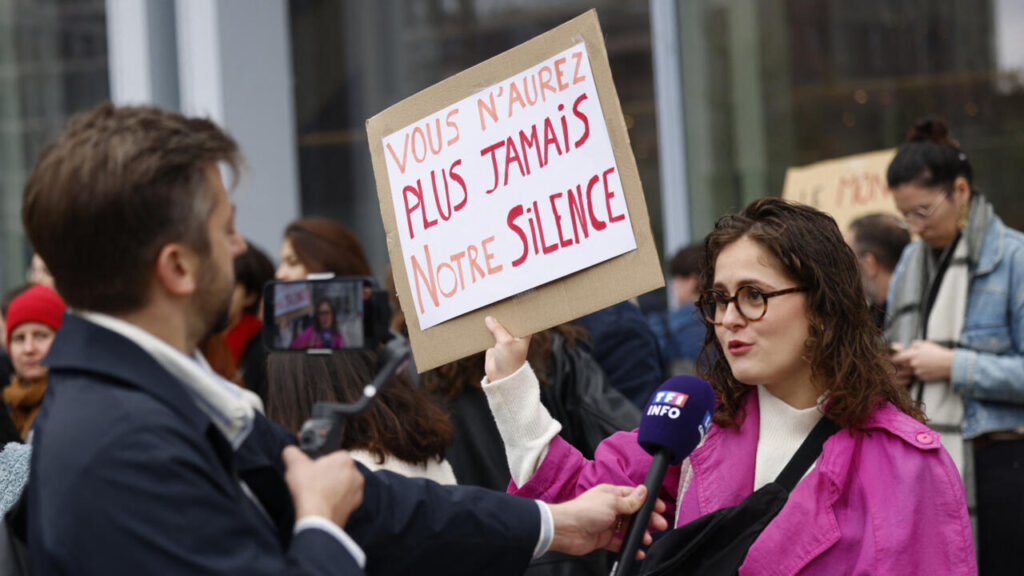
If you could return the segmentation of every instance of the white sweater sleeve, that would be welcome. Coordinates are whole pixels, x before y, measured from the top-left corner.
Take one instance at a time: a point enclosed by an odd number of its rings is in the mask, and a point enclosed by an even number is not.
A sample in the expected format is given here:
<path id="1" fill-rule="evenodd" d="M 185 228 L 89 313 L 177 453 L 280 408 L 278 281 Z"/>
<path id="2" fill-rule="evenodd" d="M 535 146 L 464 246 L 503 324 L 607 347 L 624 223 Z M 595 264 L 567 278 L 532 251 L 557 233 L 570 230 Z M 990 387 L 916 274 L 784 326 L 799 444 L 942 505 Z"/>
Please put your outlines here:
<path id="1" fill-rule="evenodd" d="M 493 382 L 483 379 L 482 386 L 505 447 L 507 460 L 513 481 L 521 487 L 530 479 L 545 457 L 551 440 L 560 432 L 561 426 L 541 403 L 539 382 L 528 362 L 513 374 L 503 379 Z"/>

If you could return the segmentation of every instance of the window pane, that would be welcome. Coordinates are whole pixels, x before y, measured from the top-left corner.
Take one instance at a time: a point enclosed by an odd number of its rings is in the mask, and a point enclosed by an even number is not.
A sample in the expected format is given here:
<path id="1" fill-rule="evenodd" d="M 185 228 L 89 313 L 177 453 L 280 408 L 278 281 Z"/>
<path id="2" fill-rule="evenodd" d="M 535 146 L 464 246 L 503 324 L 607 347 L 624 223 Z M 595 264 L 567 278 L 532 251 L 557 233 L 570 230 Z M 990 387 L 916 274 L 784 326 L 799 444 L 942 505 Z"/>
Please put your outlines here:
<path id="1" fill-rule="evenodd" d="M 1021 75 L 1024 53 L 1020 32 L 1024 19 L 1024 4 L 1008 0 L 965 2 L 893 2 L 886 0 L 847 2 L 812 0 L 702 0 L 680 3 L 680 26 L 689 180 L 695 236 L 706 234 L 719 214 L 738 209 L 757 196 L 780 195 L 786 168 L 831 158 L 897 146 L 915 120 L 931 114 L 943 117 L 973 163 L 976 187 L 989 197 L 1004 220 L 1017 229 L 1024 227 L 1024 203 L 1015 200 L 1015 178 L 1024 155 L 1024 82 Z"/>
<path id="2" fill-rule="evenodd" d="M 353 228 L 363 241 L 374 267 L 381 272 L 387 255 L 365 130 L 366 119 L 416 92 L 517 45 L 596 6 L 606 39 L 610 62 L 642 180 L 656 238 L 660 239 L 660 208 L 648 2 L 641 0 L 628 1 L 602 0 L 595 3 L 539 0 L 444 0 L 422 1 L 290 0 L 290 8 L 303 213 L 331 216 Z"/>
<path id="3" fill-rule="evenodd" d="M 40 0 L 34 1 L 0 2 L 0 264 L 0 285 L 5 290 L 24 282 L 30 253 L 21 225 L 20 212 L 22 192 L 25 182 L 43 146 L 57 136 L 72 113 L 91 108 L 109 98 L 105 9 L 105 0 Z"/>

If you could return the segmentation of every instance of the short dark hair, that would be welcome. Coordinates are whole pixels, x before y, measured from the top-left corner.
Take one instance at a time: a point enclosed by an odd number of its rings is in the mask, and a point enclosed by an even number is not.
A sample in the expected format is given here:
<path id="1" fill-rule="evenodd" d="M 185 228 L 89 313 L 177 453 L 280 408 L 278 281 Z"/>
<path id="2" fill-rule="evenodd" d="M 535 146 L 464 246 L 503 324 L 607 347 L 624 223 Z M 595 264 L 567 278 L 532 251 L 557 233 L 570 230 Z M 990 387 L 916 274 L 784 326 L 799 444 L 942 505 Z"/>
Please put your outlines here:
<path id="1" fill-rule="evenodd" d="M 225 161 L 236 175 L 241 161 L 236 142 L 210 120 L 188 117 L 151 107 L 116 107 L 108 103 L 74 117 L 56 141 L 44 149 L 25 187 L 22 220 L 29 240 L 51 270 L 58 290 L 72 308 L 117 314 L 136 310 L 145 304 L 152 266 L 161 248 L 170 242 L 182 242 L 204 255 L 209 249 L 207 224 L 214 197 L 207 188 L 206 167 Z"/>
<path id="2" fill-rule="evenodd" d="M 858 256 L 862 256 L 867 253 L 871 253 L 882 268 L 890 272 L 895 269 L 904 248 L 910 241 L 910 234 L 905 223 L 894 215 L 882 213 L 873 213 L 856 218 L 849 226 L 853 236 L 854 249 Z"/>
<path id="3" fill-rule="evenodd" d="M 699 274 L 701 267 L 701 259 L 704 248 L 703 244 L 697 244 L 689 245 L 679 250 L 671 260 L 669 264 L 669 272 L 671 277 L 685 277 Z"/>
<path id="4" fill-rule="evenodd" d="M 234 259 L 235 282 L 242 285 L 247 295 L 261 296 L 264 285 L 274 279 L 275 273 L 274 265 L 266 253 L 247 240 L 248 249 Z M 259 297 L 256 302 L 249 306 L 245 307 L 244 312 L 250 314 L 257 314 L 259 307 Z"/>
<path id="5" fill-rule="evenodd" d="M 896 155 L 887 170 L 887 180 L 890 190 L 905 184 L 915 184 L 927 187 L 940 187 L 950 194 L 953 189 L 953 184 L 957 177 L 964 177 L 969 185 L 972 185 L 972 168 L 966 154 L 962 152 L 957 141 L 953 139 L 945 122 L 939 118 L 929 117 L 919 121 L 909 130 L 905 140 L 899 147 Z"/>
<path id="6" fill-rule="evenodd" d="M 285 238 L 290 241 L 296 256 L 309 273 L 330 272 L 340 276 L 371 276 L 372 272 L 360 242 L 354 233 L 346 226 L 332 219 L 320 217 L 306 217 L 294 221 L 288 225 L 285 231 Z"/>

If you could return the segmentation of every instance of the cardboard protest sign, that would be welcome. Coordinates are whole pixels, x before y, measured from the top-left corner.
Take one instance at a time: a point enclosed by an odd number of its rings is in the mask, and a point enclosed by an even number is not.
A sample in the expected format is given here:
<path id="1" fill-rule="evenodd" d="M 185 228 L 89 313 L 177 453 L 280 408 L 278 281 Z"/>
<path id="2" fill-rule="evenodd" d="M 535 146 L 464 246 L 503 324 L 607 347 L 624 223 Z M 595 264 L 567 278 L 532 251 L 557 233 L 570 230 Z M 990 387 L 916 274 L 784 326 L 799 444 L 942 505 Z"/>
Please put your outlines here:
<path id="1" fill-rule="evenodd" d="M 783 198 L 798 201 L 812 206 L 832 215 L 843 234 L 854 219 L 869 213 L 887 213 L 900 216 L 887 184 L 886 172 L 895 154 L 895 150 L 890 149 L 829 160 L 787 170 L 783 190 Z"/>
<path id="2" fill-rule="evenodd" d="M 399 103 L 366 122 L 390 257 L 418 368 L 425 370 L 487 348 L 493 342 L 483 323 L 484 315 L 494 315 L 515 334 L 528 335 L 664 285 L 637 170 L 611 75 L 596 12 L 592 11 Z"/>

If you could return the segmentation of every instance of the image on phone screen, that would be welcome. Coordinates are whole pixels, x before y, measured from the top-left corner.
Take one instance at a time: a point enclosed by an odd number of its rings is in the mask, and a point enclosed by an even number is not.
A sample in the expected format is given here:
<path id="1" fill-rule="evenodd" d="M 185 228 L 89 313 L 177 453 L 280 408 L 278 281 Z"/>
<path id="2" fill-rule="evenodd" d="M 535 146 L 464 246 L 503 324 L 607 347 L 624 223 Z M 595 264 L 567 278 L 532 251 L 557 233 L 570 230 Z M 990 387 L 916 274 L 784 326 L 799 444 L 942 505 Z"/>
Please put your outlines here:
<path id="1" fill-rule="evenodd" d="M 364 346 L 364 305 L 362 284 L 358 282 L 325 282 L 300 281 L 275 283 L 272 306 L 274 331 L 272 347 L 278 349 L 331 349 L 360 348 Z"/>

